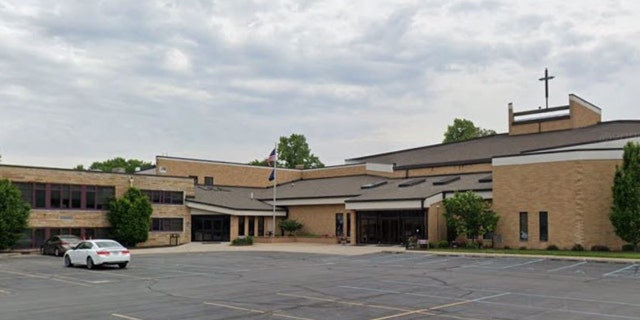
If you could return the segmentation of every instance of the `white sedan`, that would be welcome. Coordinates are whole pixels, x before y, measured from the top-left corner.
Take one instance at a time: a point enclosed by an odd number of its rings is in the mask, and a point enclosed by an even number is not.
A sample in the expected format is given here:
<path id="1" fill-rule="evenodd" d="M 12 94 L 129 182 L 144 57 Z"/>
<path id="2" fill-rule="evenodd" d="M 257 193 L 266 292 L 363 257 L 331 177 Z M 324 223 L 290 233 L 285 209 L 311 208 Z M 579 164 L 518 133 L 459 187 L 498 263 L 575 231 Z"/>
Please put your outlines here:
<path id="1" fill-rule="evenodd" d="M 76 246 L 65 252 L 64 259 L 64 266 L 69 267 L 76 265 L 86 265 L 88 269 L 92 269 L 98 265 L 117 265 L 121 268 L 125 268 L 130 261 L 131 258 L 130 251 L 119 243 L 113 240 L 86 240 L 81 242 Z"/>

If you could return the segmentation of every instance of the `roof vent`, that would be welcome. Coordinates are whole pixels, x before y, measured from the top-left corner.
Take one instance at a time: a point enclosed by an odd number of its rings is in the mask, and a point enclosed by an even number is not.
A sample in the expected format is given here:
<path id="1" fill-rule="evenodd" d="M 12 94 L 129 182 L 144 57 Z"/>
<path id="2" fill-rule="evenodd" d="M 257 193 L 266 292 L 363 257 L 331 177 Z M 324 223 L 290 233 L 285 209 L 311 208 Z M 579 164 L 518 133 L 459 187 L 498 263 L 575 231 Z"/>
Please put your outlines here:
<path id="1" fill-rule="evenodd" d="M 399 184 L 399 187 L 409 187 L 417 185 L 422 183 L 426 181 L 426 179 L 424 178 L 419 178 L 421 179 L 416 179 L 405 181 Z"/>
<path id="2" fill-rule="evenodd" d="M 375 188 L 379 186 L 387 184 L 387 181 L 383 180 L 381 181 L 379 181 L 366 184 L 361 186 L 361 189 L 370 189 Z"/>
<path id="3" fill-rule="evenodd" d="M 491 174 L 489 175 L 479 179 L 478 182 L 481 183 L 485 183 L 492 182 L 492 176 Z"/>
<path id="4" fill-rule="evenodd" d="M 434 182 L 433 181 L 433 185 L 445 185 L 450 183 L 454 181 L 460 180 L 460 176 L 449 176 Z"/>

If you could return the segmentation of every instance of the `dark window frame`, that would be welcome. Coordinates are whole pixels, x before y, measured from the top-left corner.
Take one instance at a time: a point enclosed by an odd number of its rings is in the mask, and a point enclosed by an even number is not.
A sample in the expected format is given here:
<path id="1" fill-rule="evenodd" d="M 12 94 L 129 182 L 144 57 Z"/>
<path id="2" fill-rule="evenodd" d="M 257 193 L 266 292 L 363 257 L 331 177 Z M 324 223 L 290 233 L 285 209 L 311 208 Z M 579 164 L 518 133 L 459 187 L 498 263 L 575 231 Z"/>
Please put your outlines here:
<path id="1" fill-rule="evenodd" d="M 528 241 L 529 237 L 528 226 L 528 212 L 520 212 L 519 215 L 519 237 L 520 241 Z"/>
<path id="2" fill-rule="evenodd" d="M 175 205 L 184 205 L 184 191 L 156 190 L 144 189 L 140 191 L 145 195 L 149 198 L 149 199 L 152 204 Z"/>
<path id="3" fill-rule="evenodd" d="M 539 214 L 539 237 L 540 241 L 545 242 L 547 242 L 549 238 L 548 233 L 548 225 L 549 227 L 548 220 L 548 212 L 546 211 L 540 211 Z"/>
<path id="4" fill-rule="evenodd" d="M 184 232 L 184 218 L 178 218 L 172 217 L 174 218 L 152 218 L 151 226 L 150 227 L 150 231 L 155 232 Z"/>
<path id="5" fill-rule="evenodd" d="M 106 186 L 86 185 L 72 184 L 50 183 L 22 182 L 11 182 L 23 191 L 23 200 L 32 206 L 30 208 L 45 210 L 107 210 L 109 201 L 115 194 L 115 186 Z M 25 195 L 24 191 L 32 193 Z M 97 196 L 98 194 L 102 196 L 100 200 Z M 102 200 L 102 202 L 97 201 Z"/>

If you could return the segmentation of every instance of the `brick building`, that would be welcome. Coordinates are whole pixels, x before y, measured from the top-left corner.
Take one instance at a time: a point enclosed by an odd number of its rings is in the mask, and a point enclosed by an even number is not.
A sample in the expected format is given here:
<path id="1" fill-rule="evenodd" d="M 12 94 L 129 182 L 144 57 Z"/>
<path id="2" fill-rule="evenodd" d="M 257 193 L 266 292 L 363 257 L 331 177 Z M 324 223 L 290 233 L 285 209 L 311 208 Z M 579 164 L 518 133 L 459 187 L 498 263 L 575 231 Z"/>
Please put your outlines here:
<path id="1" fill-rule="evenodd" d="M 100 198 L 120 195 L 131 185 L 145 190 L 154 201 L 154 224 L 149 241 L 141 245 L 168 245 L 170 234 L 178 233 L 181 243 L 192 241 L 228 241 L 243 236 L 268 237 L 280 220 L 288 217 L 304 223 L 302 232 L 330 238 L 347 239 L 352 243 L 400 243 L 413 235 L 434 241 L 450 238 L 443 216 L 442 200 L 458 191 L 472 190 L 491 202 L 494 210 L 501 216 L 493 241 L 496 246 L 543 248 L 553 244 L 565 249 L 577 244 L 587 247 L 597 244 L 619 249 L 623 243 L 614 233 L 608 217 L 612 199 L 611 189 L 615 167 L 621 163 L 623 146 L 629 141 L 640 141 L 640 121 L 630 120 L 601 122 L 601 109 L 575 95 L 569 95 L 569 105 L 515 112 L 512 104 L 508 106 L 509 132 L 455 143 L 440 144 L 349 159 L 345 165 L 316 169 L 278 169 L 275 210 L 273 185 L 267 179 L 272 169 L 228 162 L 161 156 L 156 157 L 156 167 L 153 171 L 133 175 L 0 165 L 0 176 L 18 183 L 32 205 L 28 245 L 37 246 L 44 237 L 62 231 L 96 237 L 108 227 Z M 69 199 L 59 198 L 56 190 L 61 190 Z"/>

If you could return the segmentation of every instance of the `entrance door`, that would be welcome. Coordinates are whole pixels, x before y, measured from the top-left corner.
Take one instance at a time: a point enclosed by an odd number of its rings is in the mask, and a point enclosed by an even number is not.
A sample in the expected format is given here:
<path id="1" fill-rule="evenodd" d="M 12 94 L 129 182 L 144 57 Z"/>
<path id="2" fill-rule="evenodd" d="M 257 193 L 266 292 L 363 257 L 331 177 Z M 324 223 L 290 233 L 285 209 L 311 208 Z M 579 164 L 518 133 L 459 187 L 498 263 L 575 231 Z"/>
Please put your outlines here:
<path id="1" fill-rule="evenodd" d="M 230 220 L 229 216 L 192 216 L 192 239 L 195 241 L 229 241 L 230 237 Z"/>

